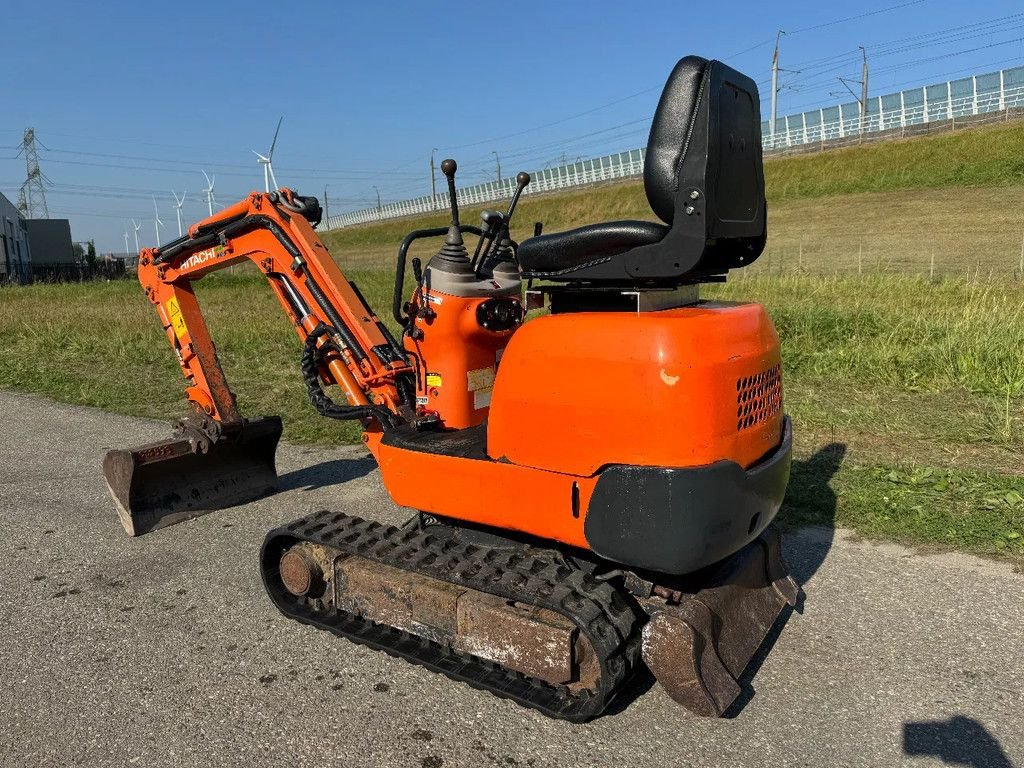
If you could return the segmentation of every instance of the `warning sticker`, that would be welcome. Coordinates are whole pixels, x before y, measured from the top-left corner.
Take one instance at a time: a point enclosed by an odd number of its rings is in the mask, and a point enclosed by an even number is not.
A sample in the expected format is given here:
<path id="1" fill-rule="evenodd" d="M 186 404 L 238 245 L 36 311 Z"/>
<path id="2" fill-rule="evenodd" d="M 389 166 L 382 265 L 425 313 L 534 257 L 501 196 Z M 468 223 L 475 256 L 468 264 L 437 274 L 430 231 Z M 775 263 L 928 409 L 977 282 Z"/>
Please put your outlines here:
<path id="1" fill-rule="evenodd" d="M 426 376 L 426 383 L 428 387 L 438 387 L 442 386 L 442 377 L 440 373 L 432 372 L 434 373 L 428 372 Z"/>
<path id="2" fill-rule="evenodd" d="M 488 407 L 491 402 L 492 388 L 488 388 L 475 391 L 474 394 L 474 409 L 477 410 Z"/>
<path id="3" fill-rule="evenodd" d="M 187 329 L 178 301 L 174 296 L 166 304 L 168 316 L 171 326 L 179 340 L 183 342 L 183 335 L 187 333 Z"/>
<path id="4" fill-rule="evenodd" d="M 495 378 L 495 367 L 487 367 L 474 370 L 468 371 L 467 375 L 468 383 L 468 389 L 473 392 L 480 390 L 489 389 L 493 386 Z"/>

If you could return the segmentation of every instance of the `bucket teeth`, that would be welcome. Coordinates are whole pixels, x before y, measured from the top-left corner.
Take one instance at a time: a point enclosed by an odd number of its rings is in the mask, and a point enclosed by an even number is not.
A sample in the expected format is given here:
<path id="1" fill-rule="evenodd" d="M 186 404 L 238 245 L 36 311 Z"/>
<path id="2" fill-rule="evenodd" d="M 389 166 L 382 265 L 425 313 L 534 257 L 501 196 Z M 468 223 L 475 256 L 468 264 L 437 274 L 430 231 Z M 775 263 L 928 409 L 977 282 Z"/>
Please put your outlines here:
<path id="1" fill-rule="evenodd" d="M 266 417 L 246 421 L 229 429 L 213 431 L 187 420 L 179 424 L 176 430 L 178 436 L 134 448 L 108 451 L 102 465 L 108 487 L 116 503 L 121 521 L 129 536 L 136 536 L 221 509 L 250 501 L 274 491 L 278 485 L 274 454 L 283 428 L 278 417 Z"/>
<path id="2" fill-rule="evenodd" d="M 643 629 L 641 657 L 672 699 L 700 716 L 722 716 L 741 694 L 740 679 L 777 620 L 798 602 L 800 588 L 788 573 L 782 556 L 780 534 L 772 525 L 749 545 L 720 565 L 705 586 L 676 605 L 648 601 L 645 606 L 651 617 Z"/>

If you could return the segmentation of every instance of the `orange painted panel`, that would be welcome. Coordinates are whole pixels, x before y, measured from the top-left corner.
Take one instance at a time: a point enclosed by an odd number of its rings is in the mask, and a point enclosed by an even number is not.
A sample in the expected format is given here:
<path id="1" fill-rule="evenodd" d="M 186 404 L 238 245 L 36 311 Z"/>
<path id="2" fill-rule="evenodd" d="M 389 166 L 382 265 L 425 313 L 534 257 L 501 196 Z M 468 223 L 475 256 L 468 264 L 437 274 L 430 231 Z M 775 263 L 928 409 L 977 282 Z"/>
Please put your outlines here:
<path id="1" fill-rule="evenodd" d="M 580 478 L 504 463 L 424 453 L 393 447 L 380 443 L 376 453 L 385 487 L 396 504 L 432 513 L 499 528 L 514 530 L 587 549 L 583 528 L 585 513 L 597 478 Z M 574 513 L 574 483 L 578 497 Z"/>
<path id="2" fill-rule="evenodd" d="M 477 308 L 490 297 L 460 297 L 433 290 L 429 294 L 429 306 L 434 314 L 428 319 L 416 317 L 416 328 L 423 336 L 416 341 L 406 335 L 403 341 L 412 358 L 417 361 L 417 402 L 419 412 L 436 412 L 447 429 L 458 429 L 478 425 L 487 418 L 498 360 L 514 331 L 492 331 L 481 327 L 477 319 Z M 413 315 L 419 294 L 413 296 Z"/>
<path id="3" fill-rule="evenodd" d="M 516 332 L 504 353 L 494 387 L 488 425 L 488 454 L 493 458 L 558 473 L 589 476 L 609 464 L 679 467 L 700 466 L 728 458 L 747 468 L 776 447 L 781 439 L 782 416 L 779 341 L 768 315 L 760 305 L 703 302 L 693 306 L 655 312 L 610 312 L 549 315 L 528 322 Z"/>

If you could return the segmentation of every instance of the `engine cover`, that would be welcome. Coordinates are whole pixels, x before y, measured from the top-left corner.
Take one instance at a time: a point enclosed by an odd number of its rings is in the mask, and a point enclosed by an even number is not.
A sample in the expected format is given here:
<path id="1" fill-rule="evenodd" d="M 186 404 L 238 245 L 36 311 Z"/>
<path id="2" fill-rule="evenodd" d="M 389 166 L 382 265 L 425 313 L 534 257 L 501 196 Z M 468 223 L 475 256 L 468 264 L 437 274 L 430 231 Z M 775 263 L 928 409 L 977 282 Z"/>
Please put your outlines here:
<path id="1" fill-rule="evenodd" d="M 610 464 L 673 468 L 704 466 L 727 459 L 747 469 L 781 444 L 783 420 L 779 340 L 769 316 L 759 304 L 702 301 L 686 307 L 651 312 L 582 312 L 545 316 L 526 323 L 515 333 L 504 352 L 492 394 L 487 437 L 487 454 L 493 459 L 554 472 L 589 477 Z"/>

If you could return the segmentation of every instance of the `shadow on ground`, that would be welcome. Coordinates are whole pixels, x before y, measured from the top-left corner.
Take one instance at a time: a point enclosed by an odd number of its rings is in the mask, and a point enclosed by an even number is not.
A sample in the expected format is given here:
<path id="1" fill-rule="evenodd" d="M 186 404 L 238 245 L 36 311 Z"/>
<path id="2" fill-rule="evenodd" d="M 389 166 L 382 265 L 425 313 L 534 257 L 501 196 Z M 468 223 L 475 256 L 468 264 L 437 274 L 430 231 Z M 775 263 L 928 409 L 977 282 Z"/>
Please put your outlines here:
<path id="1" fill-rule="evenodd" d="M 803 586 L 818 570 L 825 559 L 832 545 L 837 504 L 837 496 L 831 486 L 831 481 L 840 468 L 847 452 L 847 446 L 842 443 L 833 443 L 823 447 L 807 459 L 793 462 L 787 494 L 778 519 L 785 529 L 790 529 L 812 525 L 822 527 L 822 535 L 813 537 L 801 537 L 799 547 L 787 547 L 787 558 L 793 577 Z"/>
<path id="2" fill-rule="evenodd" d="M 950 765 L 978 768 L 1014 768 L 996 738 L 977 720 L 959 714 L 946 721 L 908 722 L 903 725 L 903 750 L 908 756 L 935 757 Z"/>
<path id="3" fill-rule="evenodd" d="M 283 491 L 299 489 L 320 489 L 342 484 L 351 480 L 365 476 L 377 468 L 375 460 L 370 456 L 356 458 L 330 460 L 284 474 L 279 479 L 279 490 Z"/>

